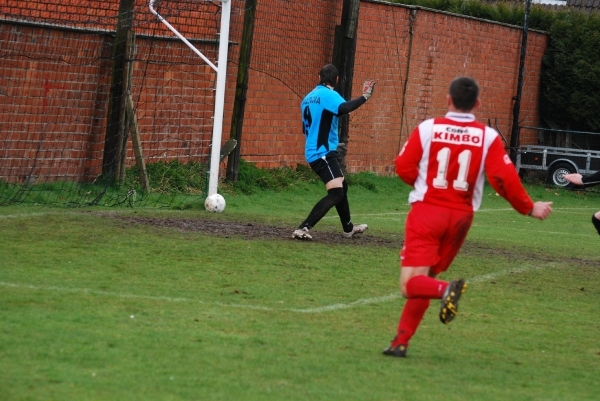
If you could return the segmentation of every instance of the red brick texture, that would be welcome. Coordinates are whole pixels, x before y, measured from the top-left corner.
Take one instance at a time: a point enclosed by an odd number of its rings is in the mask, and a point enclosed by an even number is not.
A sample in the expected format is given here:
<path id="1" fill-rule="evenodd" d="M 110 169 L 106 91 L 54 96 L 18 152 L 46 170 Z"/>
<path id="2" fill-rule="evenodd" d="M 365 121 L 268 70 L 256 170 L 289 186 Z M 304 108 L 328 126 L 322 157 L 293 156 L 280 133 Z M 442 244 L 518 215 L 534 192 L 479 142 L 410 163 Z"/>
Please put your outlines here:
<path id="1" fill-rule="evenodd" d="M 349 171 L 368 170 L 383 173 L 390 172 L 393 159 L 413 129 L 421 120 L 442 115 L 446 112 L 446 94 L 449 83 L 455 76 L 466 75 L 474 77 L 481 86 L 482 107 L 475 113 L 481 121 L 498 127 L 509 142 L 514 101 L 517 90 L 522 31 L 514 27 L 438 12 L 379 3 L 361 2 L 355 73 L 354 97 L 360 95 L 360 82 L 367 78 L 377 79 L 376 93 L 363 109 L 357 110 L 351 115 L 352 131 L 348 160 Z M 539 119 L 537 107 L 542 56 L 547 45 L 547 35 L 529 31 L 520 116 L 521 125 L 537 125 Z M 412 16 L 412 40 L 411 35 L 411 12 Z"/>
<path id="2" fill-rule="evenodd" d="M 21 181 L 30 175 L 47 180 L 92 181 L 101 171 L 110 80 L 113 38 L 120 1 L 97 2 L 74 0 L 5 0 L 0 2 L 0 125 L 0 180 Z M 378 81 L 373 99 L 351 114 L 347 163 L 349 172 L 368 171 L 391 175 L 394 158 L 415 125 L 422 120 L 446 113 L 445 93 L 452 77 L 470 74 L 480 82 L 483 104 L 477 115 L 484 122 L 490 121 L 509 139 L 518 78 L 522 30 L 515 27 L 401 5 L 364 1 L 360 3 L 353 97 L 359 96 L 363 81 L 369 77 Z M 241 146 L 242 157 L 263 167 L 293 166 L 304 161 L 299 105 L 302 97 L 318 83 L 318 70 L 332 59 L 335 26 L 341 21 L 341 2 L 333 0 L 311 0 L 304 2 L 257 0 L 255 28 Z M 132 90 L 147 163 L 174 160 L 207 162 L 212 134 L 215 72 L 180 41 L 169 39 L 175 36 L 148 11 L 148 1 L 136 0 L 134 29 L 137 36 Z M 218 6 L 212 2 L 162 0 L 158 11 L 212 61 L 217 59 Z M 538 124 L 537 104 L 541 62 L 547 43 L 547 35 L 529 31 L 520 125 L 533 126 Z M 228 140 L 233 107 L 244 6 L 242 0 L 233 0 L 223 138 Z M 97 30 L 93 32 L 11 22 L 16 20 Z M 133 152 L 128 150 L 128 165 L 134 165 Z M 536 141 L 524 133 L 524 141 Z"/>

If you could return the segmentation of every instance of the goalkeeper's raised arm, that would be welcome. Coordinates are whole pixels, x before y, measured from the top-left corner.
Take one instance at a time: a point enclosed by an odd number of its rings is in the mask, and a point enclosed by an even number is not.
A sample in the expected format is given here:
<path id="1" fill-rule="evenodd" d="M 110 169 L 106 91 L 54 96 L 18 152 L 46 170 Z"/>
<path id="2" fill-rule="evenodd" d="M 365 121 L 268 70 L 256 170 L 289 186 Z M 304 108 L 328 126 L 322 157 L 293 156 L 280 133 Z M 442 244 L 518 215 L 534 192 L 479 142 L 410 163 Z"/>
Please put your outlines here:
<path id="1" fill-rule="evenodd" d="M 363 87 L 363 94 L 359 97 L 341 104 L 338 109 L 338 115 L 342 115 L 347 114 L 355 110 L 366 102 L 373 94 L 376 81 L 371 79 L 369 79 L 364 82 Z"/>

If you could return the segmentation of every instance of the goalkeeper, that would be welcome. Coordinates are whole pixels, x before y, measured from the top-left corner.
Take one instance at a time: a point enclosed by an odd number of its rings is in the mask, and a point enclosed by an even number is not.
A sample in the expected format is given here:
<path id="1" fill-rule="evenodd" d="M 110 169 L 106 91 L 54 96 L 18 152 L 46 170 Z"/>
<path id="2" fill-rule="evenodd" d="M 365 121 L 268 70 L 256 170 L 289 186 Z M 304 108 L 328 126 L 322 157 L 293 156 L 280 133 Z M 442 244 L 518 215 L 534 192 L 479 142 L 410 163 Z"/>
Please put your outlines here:
<path id="1" fill-rule="evenodd" d="M 305 157 L 311 168 L 322 180 L 327 190 L 327 195 L 317 202 L 308 216 L 292 234 L 293 239 L 306 240 L 312 240 L 310 230 L 324 217 L 331 208 L 335 206 L 343 228 L 343 236 L 351 239 L 354 235 L 363 233 L 367 228 L 366 224 L 354 225 L 351 221 L 350 210 L 347 195 L 348 185 L 344 178 L 339 162 L 338 143 L 339 145 L 338 126 L 339 116 L 350 113 L 360 107 L 372 96 L 375 84 L 375 80 L 368 80 L 364 82 L 362 96 L 347 102 L 334 88 L 338 80 L 338 70 L 333 64 L 327 64 L 319 71 L 319 84 L 302 101 L 301 108 L 303 127 L 303 132 L 305 136 Z"/>
<path id="2" fill-rule="evenodd" d="M 590 186 L 600 185 L 600 170 L 594 174 L 585 177 L 578 173 L 568 174 L 562 176 L 567 180 L 575 185 L 586 187 L 592 187 Z M 600 210 L 592 216 L 592 223 L 600 235 Z"/>

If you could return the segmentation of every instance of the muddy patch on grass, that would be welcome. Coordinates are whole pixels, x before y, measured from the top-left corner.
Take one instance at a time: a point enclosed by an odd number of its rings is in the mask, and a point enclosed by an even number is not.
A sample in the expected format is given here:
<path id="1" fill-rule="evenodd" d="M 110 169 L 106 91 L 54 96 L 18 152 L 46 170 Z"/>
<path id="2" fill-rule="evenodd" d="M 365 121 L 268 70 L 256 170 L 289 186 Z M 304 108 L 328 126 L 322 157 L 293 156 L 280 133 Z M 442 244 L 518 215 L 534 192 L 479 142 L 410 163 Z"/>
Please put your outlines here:
<path id="1" fill-rule="evenodd" d="M 135 224 L 173 229 L 183 232 L 197 232 L 225 238 L 234 237 L 255 240 L 299 241 L 292 238 L 292 233 L 295 227 L 274 226 L 258 222 L 242 222 L 217 219 L 208 219 L 204 218 L 186 219 L 134 216 L 111 213 L 99 213 L 128 225 Z M 467 240 L 462 249 L 460 254 L 481 254 L 493 256 L 498 256 L 522 262 L 527 261 L 535 261 L 545 263 L 563 263 L 591 267 L 598 267 L 599 261 L 566 256 L 561 257 L 539 253 L 515 251 L 508 249 L 488 247 L 482 247 Z M 307 242 L 329 245 L 375 246 L 391 248 L 399 250 L 403 243 L 403 232 L 395 236 L 379 236 L 369 229 L 365 233 L 349 239 L 342 236 L 341 232 L 323 231 L 317 228 L 310 230 L 314 240 Z"/>
<path id="2" fill-rule="evenodd" d="M 234 237 L 257 240 L 269 240 L 273 239 L 287 241 L 299 241 L 292 238 L 292 233 L 296 227 L 273 226 L 257 222 L 240 222 L 224 220 L 202 219 L 186 219 L 124 216 L 115 214 L 110 216 L 128 224 L 139 224 L 174 229 L 184 232 L 197 232 L 226 238 Z M 369 235 L 369 231 L 349 239 L 342 236 L 341 232 L 322 231 L 316 228 L 310 231 L 314 240 L 306 242 L 324 244 L 369 246 L 378 246 L 398 248 L 402 245 L 403 235 L 396 238 L 387 238 Z"/>

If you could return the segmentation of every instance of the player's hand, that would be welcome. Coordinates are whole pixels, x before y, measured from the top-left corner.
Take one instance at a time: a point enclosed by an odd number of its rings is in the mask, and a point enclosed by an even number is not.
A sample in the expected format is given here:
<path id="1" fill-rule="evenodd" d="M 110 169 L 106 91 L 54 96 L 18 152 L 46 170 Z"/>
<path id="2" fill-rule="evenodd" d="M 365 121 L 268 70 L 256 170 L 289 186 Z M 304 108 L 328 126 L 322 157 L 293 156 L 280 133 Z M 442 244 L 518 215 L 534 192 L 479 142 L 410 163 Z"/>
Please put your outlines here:
<path id="1" fill-rule="evenodd" d="M 368 100 L 369 100 L 373 93 L 376 82 L 375 80 L 371 80 L 369 79 L 364 82 L 362 93 L 363 91 L 363 96 Z"/>
<path id="2" fill-rule="evenodd" d="M 582 185 L 583 185 L 582 179 L 582 175 L 578 173 L 573 173 L 571 174 L 567 174 L 563 175 L 563 178 L 575 185 L 581 186 Z"/>
<path id="3" fill-rule="evenodd" d="M 534 203 L 534 206 L 531 212 L 530 211 L 530 216 L 541 220 L 545 220 L 550 214 L 552 211 L 552 202 L 547 202 L 539 201 Z"/>

